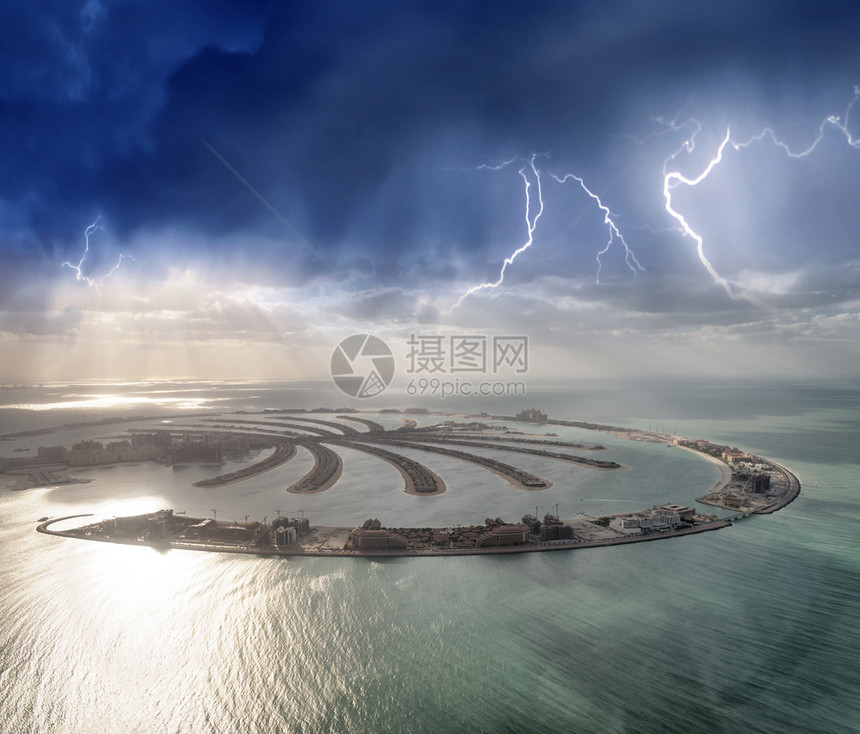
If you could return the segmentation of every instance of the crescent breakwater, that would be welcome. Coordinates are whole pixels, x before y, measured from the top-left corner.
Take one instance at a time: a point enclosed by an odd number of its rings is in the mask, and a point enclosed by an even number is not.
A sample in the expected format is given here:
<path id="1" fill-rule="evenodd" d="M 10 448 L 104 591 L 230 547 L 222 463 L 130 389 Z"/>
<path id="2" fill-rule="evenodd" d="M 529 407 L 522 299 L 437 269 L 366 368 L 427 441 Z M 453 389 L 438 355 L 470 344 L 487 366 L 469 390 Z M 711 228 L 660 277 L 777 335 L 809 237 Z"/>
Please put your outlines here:
<path id="1" fill-rule="evenodd" d="M 672 503 L 636 512 L 594 517 L 560 518 L 549 513 L 541 520 L 528 514 L 513 524 L 497 518 L 470 527 L 424 528 L 389 527 L 372 518 L 359 527 L 310 526 L 310 520 L 280 517 L 271 523 L 229 523 L 177 515 L 170 510 L 124 518 L 114 518 L 71 529 L 55 530 L 51 526 L 70 517 L 52 519 L 39 524 L 37 531 L 50 535 L 153 547 L 284 556 L 322 555 L 339 556 L 431 556 L 522 553 L 606 546 L 678 537 L 728 527 L 737 519 L 752 514 L 769 514 L 789 504 L 801 492 L 798 477 L 775 462 L 712 442 L 595 423 L 549 419 L 533 422 L 509 416 L 492 416 L 497 421 L 561 426 L 609 433 L 625 439 L 660 443 L 699 453 L 722 467 L 720 479 L 700 501 L 736 511 L 722 519 Z M 404 480 L 404 492 L 429 498 L 445 492 L 444 479 L 418 461 L 391 448 L 436 453 L 478 465 L 501 476 L 518 489 L 539 491 L 552 485 L 545 479 L 495 458 L 463 449 L 491 450 L 533 456 L 599 470 L 618 470 L 630 468 L 612 461 L 580 456 L 567 451 L 606 451 L 603 445 L 588 446 L 555 438 L 525 438 L 520 430 L 494 424 L 445 422 L 419 429 L 413 424 L 391 430 L 372 420 L 349 416 L 336 416 L 363 425 L 364 431 L 333 421 L 267 415 L 265 421 L 220 417 L 192 427 L 246 433 L 270 444 L 274 452 L 253 465 L 195 483 L 204 488 L 241 481 L 293 459 L 299 446 L 313 456 L 314 467 L 286 490 L 295 494 L 323 492 L 336 482 L 344 468 L 337 446 L 362 451 L 396 467 Z"/>
<path id="2" fill-rule="evenodd" d="M 630 537 L 585 537 L 568 541 L 538 541 L 517 545 L 459 548 L 442 545 L 393 549 L 380 549 L 349 547 L 349 539 L 356 529 L 346 527 L 314 526 L 295 543 L 288 546 L 256 546 L 223 537 L 197 539 L 185 538 L 158 539 L 115 534 L 111 535 L 104 522 L 65 530 L 54 530 L 50 526 L 57 523 L 91 515 L 79 514 L 50 519 L 39 524 L 36 529 L 39 533 L 61 537 L 119 544 L 151 547 L 160 551 L 172 549 L 228 553 L 239 553 L 262 556 L 357 557 L 381 558 L 386 557 L 434 557 L 476 555 L 499 555 L 584 549 L 653 541 L 696 534 L 732 526 L 731 519 L 715 520 L 699 525 L 665 533 Z M 115 519 L 136 522 L 141 525 L 160 519 L 165 510 L 147 515 Z M 590 524 L 586 520 L 565 521 L 575 528 Z M 419 529 L 436 534 L 444 529 Z M 229 533 L 230 527 L 225 525 L 224 531 Z"/>

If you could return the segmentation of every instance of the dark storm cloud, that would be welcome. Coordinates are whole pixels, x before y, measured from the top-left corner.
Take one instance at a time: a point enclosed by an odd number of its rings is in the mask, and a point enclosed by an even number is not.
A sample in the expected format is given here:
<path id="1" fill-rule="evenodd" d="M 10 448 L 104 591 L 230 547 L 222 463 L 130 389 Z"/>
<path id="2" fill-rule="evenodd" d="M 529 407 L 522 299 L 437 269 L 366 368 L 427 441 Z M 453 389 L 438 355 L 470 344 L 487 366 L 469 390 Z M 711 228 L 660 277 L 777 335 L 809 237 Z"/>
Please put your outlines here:
<path id="1" fill-rule="evenodd" d="M 46 11 L 25 3 L 7 10 L 1 40 L 8 59 L 0 84 L 3 158 L 0 197 L 20 213 L 12 235 L 60 262 L 79 248 L 82 229 L 101 211 L 110 218 L 117 242 L 129 241 L 141 230 L 177 228 L 200 233 L 189 255 L 226 256 L 245 235 L 271 272 L 293 266 L 301 245 L 200 142 L 206 138 L 331 262 L 371 284 L 400 282 L 405 275 L 448 278 L 438 264 L 457 255 L 470 267 L 491 261 L 522 229 L 522 192 L 518 183 L 502 192 L 497 182 L 447 170 L 544 150 L 610 178 L 636 150 L 624 134 L 646 129 L 649 116 L 673 114 L 692 94 L 708 100 L 807 116 L 806 100 L 841 101 L 860 75 L 859 8 L 842 4 L 755 2 L 712 4 L 682 2 L 476 3 L 168 3 L 126 4 L 90 1 Z M 301 269 L 307 278 L 326 272 L 325 266 L 306 252 Z"/>
<path id="2" fill-rule="evenodd" d="M 0 44 L 4 50 L 4 63 L 0 69 L 0 112 L 3 164 L 0 176 L 0 197 L 27 210 L 27 228 L 31 239 L 49 251 L 79 237 L 82 221 L 93 219 L 106 198 L 102 180 L 105 170 L 121 160 L 138 158 L 158 144 L 152 137 L 152 123 L 166 101 L 166 82 L 175 69 L 213 42 L 225 48 L 255 48 L 259 43 L 265 23 L 252 3 L 208 5 L 159 2 L 141 4 L 88 1 L 84 3 L 52 3 L 50 9 L 41 3 L 5 4 L 0 25 Z M 131 212 L 137 205 L 133 197 L 119 203 Z"/>

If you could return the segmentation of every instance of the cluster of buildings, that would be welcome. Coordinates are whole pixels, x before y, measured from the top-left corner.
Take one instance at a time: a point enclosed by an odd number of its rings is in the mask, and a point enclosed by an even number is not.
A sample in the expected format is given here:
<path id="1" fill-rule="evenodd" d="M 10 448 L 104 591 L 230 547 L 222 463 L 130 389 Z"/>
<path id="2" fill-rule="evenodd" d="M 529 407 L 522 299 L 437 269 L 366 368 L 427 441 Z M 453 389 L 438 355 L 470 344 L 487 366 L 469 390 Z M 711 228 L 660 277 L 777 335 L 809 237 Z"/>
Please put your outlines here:
<path id="1" fill-rule="evenodd" d="M 761 458 L 736 448 L 701 440 L 676 439 L 676 444 L 709 454 L 724 461 L 731 468 L 731 480 L 726 486 L 699 499 L 699 502 L 742 511 L 752 510 L 766 506 L 772 500 L 786 491 L 786 480 L 783 474 L 771 464 Z"/>
<path id="2" fill-rule="evenodd" d="M 310 528 L 309 519 L 304 517 L 287 519 L 288 518 L 277 518 L 273 524 L 275 545 L 281 547 L 291 545 L 295 543 L 299 537 L 309 532 Z"/>
<path id="3" fill-rule="evenodd" d="M 361 527 L 353 529 L 350 533 L 348 544 L 352 548 L 360 550 L 396 550 L 408 548 L 407 533 L 402 534 L 382 527 L 379 519 L 368 519 Z M 417 539 L 413 537 L 408 540 L 413 542 Z"/>
<path id="4" fill-rule="evenodd" d="M 725 490 L 718 495 L 721 504 L 731 509 L 745 510 L 759 505 L 766 500 L 766 496 L 771 492 L 771 475 L 753 470 L 752 473 L 740 470 L 733 471 L 732 480 Z M 785 487 L 779 487 L 780 491 Z"/>
<path id="5" fill-rule="evenodd" d="M 682 523 L 692 523 L 695 512 L 695 508 L 672 504 L 668 504 L 660 506 L 655 506 L 651 509 L 626 515 L 617 516 L 610 521 L 609 526 L 612 529 L 629 536 L 646 534 L 653 532 L 666 532 L 677 529 Z"/>
<path id="6" fill-rule="evenodd" d="M 310 532 L 310 524 L 307 518 L 294 518 L 278 517 L 273 523 L 247 522 L 220 522 L 213 518 L 194 518 L 175 513 L 171 510 L 161 510 L 149 514 L 108 519 L 89 527 L 88 534 L 117 538 L 133 538 L 155 543 L 170 540 L 200 542 L 215 545 L 230 545 L 266 547 L 273 543 L 280 548 L 296 543 L 300 536 Z"/>
<path id="7" fill-rule="evenodd" d="M 710 493 L 698 501 L 735 510 L 745 511 L 763 507 L 774 497 L 783 493 L 786 489 L 784 477 L 771 464 L 756 456 L 736 448 L 715 444 L 706 441 L 682 442 L 682 443 L 722 459 L 731 468 L 731 480 L 727 485 L 718 491 Z"/>
<path id="8" fill-rule="evenodd" d="M 250 450 L 250 440 L 247 436 L 228 433 L 199 433 L 185 432 L 175 435 L 166 430 L 132 434 L 129 439 L 123 439 L 105 444 L 99 441 L 87 440 L 75 444 L 69 449 L 63 446 L 38 446 L 38 457 L 41 461 L 66 464 L 70 466 L 94 466 L 122 462 L 153 460 L 173 464 L 195 463 L 220 464 L 225 454 L 241 454 Z"/>
<path id="9" fill-rule="evenodd" d="M 498 518 L 487 518 L 484 525 L 452 528 L 384 528 L 378 519 L 369 519 L 361 526 L 350 531 L 348 547 L 358 550 L 378 550 L 425 549 L 429 547 L 466 549 L 516 546 L 540 541 L 573 540 L 573 527 L 564 524 L 553 515 L 546 515 L 543 524 L 528 514 L 520 523 L 510 524 Z"/>
<path id="10" fill-rule="evenodd" d="M 531 535 L 543 542 L 559 540 L 572 540 L 574 536 L 572 527 L 561 522 L 557 515 L 545 514 L 542 522 L 534 515 L 528 514 L 522 517 L 521 522 L 528 528 Z"/>
<path id="11" fill-rule="evenodd" d="M 545 422 L 548 418 L 547 414 L 543 413 L 539 409 L 531 408 L 529 409 L 525 409 L 516 414 L 515 419 L 517 420 L 537 422 Z"/>
<path id="12" fill-rule="evenodd" d="M 495 547 L 521 545 L 529 542 L 531 538 L 529 528 L 520 522 L 519 524 L 499 524 L 492 527 L 486 532 L 480 535 L 478 539 L 478 546 L 483 547 Z"/>
<path id="13" fill-rule="evenodd" d="M 106 445 L 101 442 L 93 440 L 86 440 L 75 444 L 69 449 L 62 446 L 38 446 L 38 458 L 46 461 L 63 463 L 72 466 L 93 466 L 127 461 L 154 460 L 159 460 L 163 458 L 164 450 L 156 447 L 136 447 L 128 440 L 114 441 Z"/>
<path id="14" fill-rule="evenodd" d="M 687 439 L 675 437 L 672 441 L 673 445 L 676 445 L 692 449 L 699 452 L 704 453 L 723 460 L 729 465 L 736 464 L 761 462 L 761 459 L 747 452 L 740 449 L 702 439 Z"/>
<path id="15" fill-rule="evenodd" d="M 222 464 L 222 451 L 219 445 L 212 445 L 199 441 L 180 444 L 171 447 L 168 452 L 168 459 L 169 463 L 174 465 L 189 464 Z"/>

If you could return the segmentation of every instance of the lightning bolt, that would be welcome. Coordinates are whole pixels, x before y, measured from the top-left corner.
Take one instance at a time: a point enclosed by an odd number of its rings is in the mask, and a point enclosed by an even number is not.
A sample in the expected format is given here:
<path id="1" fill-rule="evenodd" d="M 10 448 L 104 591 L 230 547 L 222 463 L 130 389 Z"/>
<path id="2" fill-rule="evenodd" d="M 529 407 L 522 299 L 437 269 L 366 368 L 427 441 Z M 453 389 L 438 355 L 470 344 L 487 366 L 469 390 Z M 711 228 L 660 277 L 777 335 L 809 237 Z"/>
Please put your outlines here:
<path id="1" fill-rule="evenodd" d="M 804 158 L 812 154 L 824 138 L 827 128 L 832 127 L 839 131 L 851 147 L 860 149 L 860 140 L 852 135 L 848 127 L 849 118 L 853 107 L 860 98 L 860 86 L 855 86 L 853 98 L 848 104 L 843 117 L 831 115 L 824 119 L 819 127 L 818 135 L 806 149 L 796 152 L 778 138 L 772 128 L 765 128 L 762 132 L 743 142 L 732 141 L 730 129 L 728 129 L 714 156 L 698 176 L 688 178 L 676 170 L 668 171 L 669 165 L 684 152 L 691 153 L 695 147 L 695 137 L 701 130 L 700 122 L 691 119 L 679 126 L 676 119 L 670 122 L 657 120 L 676 131 L 689 126 L 693 131 L 676 151 L 663 164 L 663 194 L 666 212 L 679 223 L 681 233 L 695 241 L 698 258 L 715 283 L 721 286 L 731 300 L 745 300 L 755 305 L 774 310 L 772 306 L 751 295 L 735 293 L 727 279 L 719 274 L 705 254 L 703 237 L 694 230 L 684 216 L 673 207 L 672 191 L 681 185 L 693 188 L 706 179 L 714 168 L 721 162 L 727 146 L 731 145 L 735 151 L 739 151 L 767 138 L 792 158 Z"/>
<path id="2" fill-rule="evenodd" d="M 683 142 L 663 163 L 662 174 L 664 209 L 677 224 L 675 231 L 694 241 L 698 259 L 715 284 L 719 285 L 731 300 L 742 300 L 774 312 L 774 307 L 749 294 L 735 292 L 730 282 L 718 272 L 705 253 L 705 242 L 703 236 L 696 232 L 685 216 L 674 205 L 673 192 L 681 186 L 692 188 L 706 180 L 714 169 L 721 163 L 728 148 L 738 152 L 767 138 L 792 158 L 803 158 L 813 153 L 821 142 L 829 128 L 837 130 L 851 147 L 860 149 L 860 138 L 853 136 L 849 128 L 849 121 L 853 108 L 860 98 L 860 86 L 855 86 L 854 95 L 842 116 L 831 115 L 823 120 L 813 141 L 806 149 L 796 152 L 779 138 L 770 127 L 743 142 L 733 141 L 728 127 L 725 135 L 711 158 L 698 175 L 685 176 L 672 165 L 684 155 L 692 153 L 696 147 L 696 139 L 702 130 L 702 124 L 693 117 L 679 123 L 683 110 L 672 119 L 658 118 L 654 121 L 666 130 L 636 141 L 644 147 L 650 138 L 683 131 L 685 135 Z M 476 285 L 466 290 L 449 310 L 449 314 L 459 307 L 470 296 L 479 291 L 498 288 L 504 283 L 506 272 L 520 254 L 532 246 L 538 221 L 544 211 L 541 170 L 536 166 L 534 154 L 518 171 L 524 182 L 526 204 L 525 213 L 527 236 L 525 242 L 504 260 L 497 280 Z M 588 188 L 583 178 L 571 173 L 561 176 L 549 173 L 554 180 L 561 184 L 574 180 L 603 213 L 609 236 L 605 245 L 596 253 L 597 270 L 594 278 L 599 284 L 603 257 L 616 242 L 624 248 L 626 266 L 635 274 L 645 270 L 614 221 L 612 213 L 597 194 Z M 499 170 L 524 159 L 517 157 L 497 165 L 481 165 L 478 169 Z M 535 185 L 537 203 L 533 203 L 531 189 Z"/>
<path id="3" fill-rule="evenodd" d="M 808 148 L 799 152 L 795 152 L 785 143 L 778 139 L 774 131 L 770 128 L 765 128 L 762 132 L 745 142 L 741 143 L 733 143 L 733 147 L 737 150 L 747 147 L 765 138 L 770 138 L 771 142 L 782 149 L 790 158 L 805 158 L 815 151 L 825 134 L 828 127 L 832 127 L 839 131 L 845 138 L 848 145 L 854 148 L 860 148 L 860 139 L 853 137 L 848 128 L 849 117 L 853 107 L 860 98 L 860 86 L 855 86 L 853 99 L 848 103 L 843 117 L 832 115 L 822 121 L 817 136 Z"/>
<path id="4" fill-rule="evenodd" d="M 481 290 L 499 287 L 504 281 L 506 270 L 516 259 L 520 254 L 532 246 L 534 239 L 534 233 L 535 229 L 544 209 L 542 194 L 540 171 L 535 164 L 534 154 L 518 171 L 524 182 L 525 198 L 525 220 L 527 231 L 527 239 L 523 244 L 504 260 L 497 280 L 493 282 L 486 282 L 472 287 L 462 294 L 449 312 L 455 310 L 472 294 Z M 537 199 L 537 213 L 532 215 L 531 189 L 532 185 L 526 172 L 527 168 L 531 170 L 535 180 Z M 523 159 L 515 158 L 496 166 L 484 165 L 477 167 L 480 169 L 499 170 L 514 162 Z"/>
<path id="5" fill-rule="evenodd" d="M 710 173 L 722 160 L 724 150 L 730 141 L 730 131 L 728 130 L 715 155 L 700 174 L 694 178 L 687 178 L 675 170 L 667 173 L 664 166 L 663 194 L 665 201 L 665 209 L 679 224 L 684 235 L 688 236 L 696 242 L 699 259 L 714 281 L 722 287 L 731 299 L 737 300 L 743 297 L 734 293 L 728 281 L 717 272 L 705 254 L 703 237 L 694 231 L 683 215 L 673 208 L 672 201 L 672 190 L 682 184 L 689 187 L 696 186 L 707 178 Z M 692 149 L 692 140 L 688 139 L 684 145 L 688 151 Z M 676 153 L 668 160 L 674 160 Z"/>
<path id="6" fill-rule="evenodd" d="M 506 270 L 520 254 L 532 246 L 537 223 L 544 209 L 541 174 L 535 163 L 537 155 L 533 155 L 519 171 L 525 185 L 527 239 L 522 245 L 504 260 L 497 280 L 473 286 L 463 293 L 449 311 L 449 314 L 459 307 L 469 296 L 481 290 L 498 288 L 504 282 Z M 625 249 L 625 261 L 628 267 L 634 274 L 645 269 L 639 262 L 612 218 L 612 212 L 602 201 L 599 195 L 590 190 L 582 178 L 573 174 L 568 174 L 563 177 L 550 173 L 551 178 L 562 184 L 573 178 L 582 189 L 596 204 L 604 214 L 604 221 L 609 231 L 609 238 L 606 244 L 596 255 L 597 268 L 595 279 L 598 284 L 602 265 L 601 257 L 606 254 L 615 242 L 620 242 Z M 526 172 L 527 168 L 531 171 L 537 190 L 538 212 L 532 216 L 532 202 L 530 193 L 531 183 Z M 499 170 L 522 158 L 515 158 L 498 165 L 481 165 L 478 169 Z M 565 233 L 587 212 L 589 207 L 581 213 L 565 228 L 561 234 Z"/>
<path id="7" fill-rule="evenodd" d="M 615 241 L 619 241 L 623 245 L 625 252 L 625 261 L 629 269 L 636 275 L 637 269 L 641 272 L 645 270 L 638 261 L 634 253 L 627 243 L 611 217 L 611 211 L 601 200 L 599 196 L 591 191 L 586 185 L 583 179 L 571 173 L 561 178 L 553 174 L 549 174 L 557 181 L 563 184 L 572 179 L 578 182 L 583 191 L 593 200 L 604 214 L 604 221 L 609 231 L 609 238 L 606 245 L 596 255 L 597 269 L 594 282 L 599 283 L 599 278 L 602 267 L 601 256 L 607 253 Z"/>
<path id="8" fill-rule="evenodd" d="M 93 224 L 89 225 L 84 232 L 85 240 L 85 249 L 77 265 L 73 265 L 68 261 L 64 262 L 63 266 L 68 267 L 76 272 L 76 281 L 86 280 L 89 282 L 91 280 L 82 275 L 82 267 L 89 251 L 89 236 L 97 229 L 105 230 L 101 225 L 101 216 L 99 215 Z"/>
<path id="9" fill-rule="evenodd" d="M 115 273 L 122 263 L 125 258 L 134 260 L 133 256 L 126 254 L 120 254 L 116 264 L 105 274 L 97 279 L 84 275 L 82 271 L 83 265 L 89 253 L 90 244 L 89 240 L 90 236 L 97 230 L 105 231 L 101 223 L 102 219 L 100 214 L 95 221 L 85 229 L 84 235 L 85 239 L 85 249 L 80 259 L 76 265 L 66 260 L 61 266 L 70 268 L 75 272 L 76 280 L 85 282 L 91 287 L 96 287 L 102 284 Z"/>

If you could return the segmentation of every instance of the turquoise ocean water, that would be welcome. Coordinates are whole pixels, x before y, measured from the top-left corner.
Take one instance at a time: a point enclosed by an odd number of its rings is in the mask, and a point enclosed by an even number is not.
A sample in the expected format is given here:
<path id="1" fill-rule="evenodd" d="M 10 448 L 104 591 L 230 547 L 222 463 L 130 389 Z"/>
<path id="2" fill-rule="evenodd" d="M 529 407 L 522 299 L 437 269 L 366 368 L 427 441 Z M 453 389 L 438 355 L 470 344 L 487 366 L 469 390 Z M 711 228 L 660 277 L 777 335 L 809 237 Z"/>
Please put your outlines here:
<path id="1" fill-rule="evenodd" d="M 34 533 L 38 517 L 87 512 L 108 516 L 172 507 L 198 516 L 253 517 L 303 510 L 314 523 L 347 525 L 373 516 L 392 524 L 439 525 L 482 521 L 488 514 L 514 520 L 539 504 L 542 513 L 558 503 L 561 516 L 637 509 L 668 500 L 691 503 L 717 480 L 717 468 L 687 452 L 563 429 L 542 429 L 610 447 L 607 457 L 633 467 L 627 472 L 595 472 L 537 459 L 526 467 L 553 480 L 554 487 L 539 494 L 514 490 L 498 477 L 446 457 L 413 453 L 447 480 L 449 491 L 437 499 L 406 496 L 396 469 L 346 449 L 344 476 L 330 491 L 299 499 L 282 491 L 311 465 L 307 455 L 245 483 L 207 490 L 189 486 L 212 469 L 145 464 L 75 471 L 91 483 L 17 492 L 0 490 L 0 732 L 860 732 L 860 548 L 860 385 L 831 383 L 689 383 L 610 386 L 589 383 L 532 390 L 526 403 L 422 403 L 429 408 L 509 414 L 524 407 L 543 407 L 553 417 L 613 423 L 730 443 L 781 462 L 800 477 L 804 491 L 792 505 L 774 515 L 748 518 L 723 531 L 632 546 L 501 557 L 394 559 L 275 559 L 126 547 L 49 537 Z M 0 433 L 117 415 L 165 416 L 178 425 L 188 413 L 339 403 L 329 386 L 159 384 L 117 386 L 72 385 L 0 390 Z M 129 426 L 108 425 L 0 442 L 2 456 L 27 456 L 17 449 L 117 436 Z M 390 395 L 371 406 L 409 404 Z M 165 425 L 158 417 L 134 425 Z"/>

